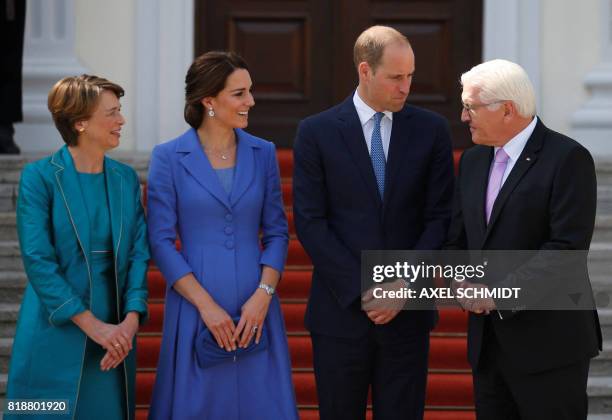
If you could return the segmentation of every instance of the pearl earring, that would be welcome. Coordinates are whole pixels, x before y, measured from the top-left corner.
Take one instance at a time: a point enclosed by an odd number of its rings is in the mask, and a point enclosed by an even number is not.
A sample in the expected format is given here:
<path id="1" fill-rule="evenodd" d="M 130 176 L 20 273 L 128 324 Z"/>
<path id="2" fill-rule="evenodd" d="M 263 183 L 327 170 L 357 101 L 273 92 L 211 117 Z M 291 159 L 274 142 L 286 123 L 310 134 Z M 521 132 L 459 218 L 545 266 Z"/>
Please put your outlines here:
<path id="1" fill-rule="evenodd" d="M 211 117 L 214 117 L 215 115 L 215 113 L 213 109 L 211 107 L 208 111 L 208 115 Z"/>

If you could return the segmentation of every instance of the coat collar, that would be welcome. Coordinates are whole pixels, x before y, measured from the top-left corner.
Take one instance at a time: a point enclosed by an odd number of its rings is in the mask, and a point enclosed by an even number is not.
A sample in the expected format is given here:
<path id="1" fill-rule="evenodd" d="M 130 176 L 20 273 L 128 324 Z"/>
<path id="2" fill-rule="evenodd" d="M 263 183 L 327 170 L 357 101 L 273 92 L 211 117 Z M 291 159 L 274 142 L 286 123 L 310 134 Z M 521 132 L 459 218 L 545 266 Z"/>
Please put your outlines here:
<path id="1" fill-rule="evenodd" d="M 254 178 L 255 164 L 254 148 L 260 148 L 254 137 L 242 130 L 236 129 L 237 148 L 236 167 L 231 193 L 229 196 L 222 186 L 213 168 L 202 149 L 196 130 L 191 128 L 178 139 L 176 152 L 184 155 L 179 161 L 193 177 L 221 203 L 229 210 L 235 205 L 246 191 Z"/>
<path id="2" fill-rule="evenodd" d="M 82 194 L 77 172 L 71 155 L 67 146 L 64 146 L 51 156 L 50 163 L 56 167 L 55 178 L 78 240 L 84 254 L 89 255 L 90 249 L 91 226 L 86 205 Z M 123 177 L 118 164 L 114 160 L 104 157 L 104 166 L 111 224 L 114 255 L 118 255 L 118 248 L 120 244 L 122 228 L 123 188 Z"/>
<path id="3" fill-rule="evenodd" d="M 492 209 L 490 220 L 487 226 L 484 241 L 487 239 L 511 193 L 519 183 L 523 177 L 533 165 L 536 161 L 538 157 L 538 153 L 542 147 L 546 131 L 548 130 L 538 117 L 538 121 L 522 152 L 503 185 L 496 199 Z M 487 167 L 486 179 L 488 180 L 488 172 L 492 157 L 492 152 L 493 148 L 490 148 L 490 152 L 488 155 L 489 161 Z M 485 184 L 485 191 L 481 207 L 484 221 L 484 200 L 486 200 L 486 182 Z"/>

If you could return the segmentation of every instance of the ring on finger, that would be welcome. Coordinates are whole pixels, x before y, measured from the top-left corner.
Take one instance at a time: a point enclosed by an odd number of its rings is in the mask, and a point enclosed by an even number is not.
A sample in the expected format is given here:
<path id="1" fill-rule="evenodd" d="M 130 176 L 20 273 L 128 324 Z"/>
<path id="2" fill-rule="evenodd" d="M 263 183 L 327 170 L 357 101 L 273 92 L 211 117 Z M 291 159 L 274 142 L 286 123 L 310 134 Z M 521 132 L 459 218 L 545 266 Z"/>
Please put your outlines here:
<path id="1" fill-rule="evenodd" d="M 122 346 L 118 343 L 116 343 L 112 345 L 114 346 L 113 347 L 117 348 Z"/>
<path id="2" fill-rule="evenodd" d="M 256 325 L 252 328 L 251 333 L 254 334 L 257 332 L 258 328 L 258 326 Z"/>

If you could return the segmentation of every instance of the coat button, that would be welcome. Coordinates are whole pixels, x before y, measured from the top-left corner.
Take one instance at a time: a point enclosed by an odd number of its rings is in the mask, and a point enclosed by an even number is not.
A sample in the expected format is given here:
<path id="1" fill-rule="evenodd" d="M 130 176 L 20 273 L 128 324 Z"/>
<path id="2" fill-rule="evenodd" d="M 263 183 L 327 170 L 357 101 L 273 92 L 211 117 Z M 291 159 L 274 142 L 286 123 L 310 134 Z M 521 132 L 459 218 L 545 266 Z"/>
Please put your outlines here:
<path id="1" fill-rule="evenodd" d="M 224 230 L 224 231 L 226 235 L 230 235 L 234 233 L 233 227 L 229 226 L 226 226 Z"/>
<path id="2" fill-rule="evenodd" d="M 231 250 L 232 249 L 234 248 L 234 241 L 232 240 L 227 240 L 225 243 L 226 248 Z"/>
<path id="3" fill-rule="evenodd" d="M 225 216 L 225 220 L 229 222 L 233 221 L 233 215 L 231 213 L 227 213 Z"/>

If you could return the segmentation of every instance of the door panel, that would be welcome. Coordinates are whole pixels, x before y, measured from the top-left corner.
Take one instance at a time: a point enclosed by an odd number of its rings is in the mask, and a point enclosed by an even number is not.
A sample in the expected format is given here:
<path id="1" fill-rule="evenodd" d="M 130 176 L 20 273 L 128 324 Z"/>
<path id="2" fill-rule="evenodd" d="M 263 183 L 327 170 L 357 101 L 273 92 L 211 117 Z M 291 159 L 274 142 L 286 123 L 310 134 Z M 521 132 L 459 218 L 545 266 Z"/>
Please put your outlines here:
<path id="1" fill-rule="evenodd" d="M 196 55 L 214 49 L 232 49 L 243 55 L 249 64 L 254 86 L 254 95 L 257 103 L 250 115 L 249 131 L 256 135 L 272 140 L 280 147 L 291 147 L 297 124 L 302 118 L 333 106 L 351 94 L 358 82 L 352 59 L 352 51 L 355 38 L 368 26 L 376 24 L 388 25 L 396 28 L 408 37 L 415 52 L 417 68 L 408 102 L 442 114 L 449 119 L 455 147 L 462 148 L 471 146 L 468 129 L 460 121 L 460 74 L 481 61 L 482 29 L 482 2 L 467 0 L 394 1 L 388 0 L 305 0 L 275 1 L 253 0 L 209 0 L 196 2 Z"/>

